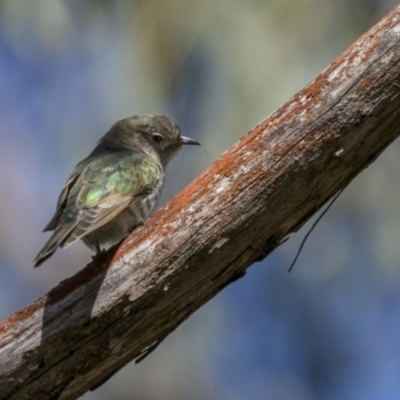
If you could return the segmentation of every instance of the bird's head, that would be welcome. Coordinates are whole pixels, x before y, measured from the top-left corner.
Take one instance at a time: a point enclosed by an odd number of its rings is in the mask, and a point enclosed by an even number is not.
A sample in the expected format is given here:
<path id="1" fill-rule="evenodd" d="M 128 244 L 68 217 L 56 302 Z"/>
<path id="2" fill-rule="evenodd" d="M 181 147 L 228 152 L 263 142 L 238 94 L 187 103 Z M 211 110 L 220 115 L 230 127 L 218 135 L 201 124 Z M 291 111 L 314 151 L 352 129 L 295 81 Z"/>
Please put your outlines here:
<path id="1" fill-rule="evenodd" d="M 105 135 L 100 139 L 98 147 L 116 149 L 128 149 L 141 151 L 158 160 L 164 168 L 173 157 L 181 148 L 185 144 L 196 145 L 200 144 L 193 139 L 181 135 L 181 131 L 177 122 L 170 118 L 164 115 L 150 114 L 143 114 L 126 118 L 115 123 Z"/>

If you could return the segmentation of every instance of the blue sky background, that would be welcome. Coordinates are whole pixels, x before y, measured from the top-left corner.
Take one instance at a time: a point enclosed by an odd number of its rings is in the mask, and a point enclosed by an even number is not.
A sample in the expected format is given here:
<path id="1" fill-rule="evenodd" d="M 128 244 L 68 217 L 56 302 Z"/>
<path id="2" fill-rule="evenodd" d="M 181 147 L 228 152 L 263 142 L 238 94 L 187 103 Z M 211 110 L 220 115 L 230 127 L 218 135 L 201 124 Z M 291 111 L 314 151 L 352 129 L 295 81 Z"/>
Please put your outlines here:
<path id="1" fill-rule="evenodd" d="M 49 235 L 40 233 L 53 213 L 58 194 L 74 165 L 90 152 L 98 139 L 116 120 L 139 113 L 165 113 L 179 120 L 185 135 L 198 139 L 210 155 L 199 148 L 185 148 L 169 167 L 161 203 L 163 205 L 254 126 L 289 99 L 397 3 L 393 0 L 259 0 L 123 1 L 2 0 L 0 4 L 0 208 L 0 318 L 6 318 L 90 262 L 91 253 L 81 242 L 59 252 L 40 268 L 34 271 L 32 260 Z M 400 184 L 399 141 L 394 142 L 377 161 L 353 181 L 311 235 L 292 273 L 286 272 L 310 223 L 261 263 L 252 266 L 245 277 L 226 288 L 168 337 L 162 345 L 139 365 L 129 364 L 99 389 L 82 397 L 87 400 L 120 399 L 167 400 L 171 399 L 274 400 L 373 400 L 400 399 Z"/>

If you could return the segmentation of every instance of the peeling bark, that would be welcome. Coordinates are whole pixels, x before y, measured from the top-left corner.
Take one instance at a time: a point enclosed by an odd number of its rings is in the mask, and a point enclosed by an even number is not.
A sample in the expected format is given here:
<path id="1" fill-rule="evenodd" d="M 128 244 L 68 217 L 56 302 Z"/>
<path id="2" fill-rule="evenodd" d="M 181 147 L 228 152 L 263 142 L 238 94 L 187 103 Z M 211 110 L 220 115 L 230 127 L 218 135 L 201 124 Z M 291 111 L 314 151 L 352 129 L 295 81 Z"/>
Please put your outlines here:
<path id="1" fill-rule="evenodd" d="M 332 196 L 372 162 L 399 135 L 400 117 L 400 6 L 398 6 L 280 109 L 255 127 L 190 185 L 127 238 L 120 247 L 113 249 L 33 303 L 0 324 L 0 399 L 75 399 L 86 391 L 99 385 L 130 361 L 144 357 L 184 320 L 232 281 L 242 276 L 252 263 L 266 256 L 290 233 L 297 230 Z"/>

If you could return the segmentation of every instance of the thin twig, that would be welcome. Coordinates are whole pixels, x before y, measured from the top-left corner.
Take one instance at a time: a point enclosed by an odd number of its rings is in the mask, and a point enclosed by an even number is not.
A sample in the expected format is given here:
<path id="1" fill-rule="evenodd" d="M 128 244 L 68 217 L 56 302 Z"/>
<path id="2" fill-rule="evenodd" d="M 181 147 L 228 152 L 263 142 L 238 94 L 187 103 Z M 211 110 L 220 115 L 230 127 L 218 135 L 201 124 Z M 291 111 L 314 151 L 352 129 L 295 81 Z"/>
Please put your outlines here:
<path id="1" fill-rule="evenodd" d="M 321 214 L 313 224 L 311 228 L 307 233 L 302 241 L 297 253 L 287 273 L 291 272 L 291 271 L 297 260 L 308 237 L 322 218 L 328 211 L 340 195 L 344 190 L 346 188 L 341 188 L 332 199 L 328 206 L 327 207 Z"/>

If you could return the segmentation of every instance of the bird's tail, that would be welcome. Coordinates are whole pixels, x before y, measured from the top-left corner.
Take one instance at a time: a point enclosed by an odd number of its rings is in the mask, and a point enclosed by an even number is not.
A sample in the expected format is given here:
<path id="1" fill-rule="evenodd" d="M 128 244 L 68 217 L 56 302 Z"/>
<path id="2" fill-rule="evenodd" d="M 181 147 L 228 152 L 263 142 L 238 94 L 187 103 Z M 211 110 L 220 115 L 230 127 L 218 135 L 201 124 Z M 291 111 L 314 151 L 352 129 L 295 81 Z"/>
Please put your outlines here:
<path id="1" fill-rule="evenodd" d="M 50 257 L 51 257 L 58 247 L 61 246 L 68 237 L 71 232 L 76 225 L 76 221 L 67 225 L 62 226 L 54 231 L 54 232 L 35 258 L 34 261 L 35 263 L 34 268 L 38 267 Z"/>

